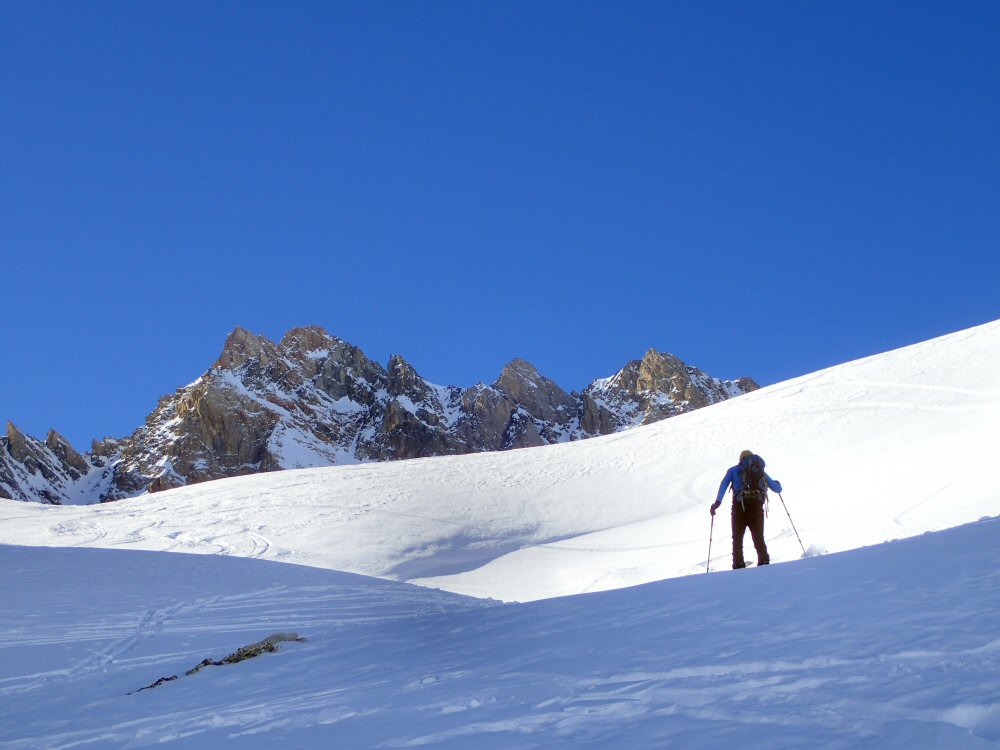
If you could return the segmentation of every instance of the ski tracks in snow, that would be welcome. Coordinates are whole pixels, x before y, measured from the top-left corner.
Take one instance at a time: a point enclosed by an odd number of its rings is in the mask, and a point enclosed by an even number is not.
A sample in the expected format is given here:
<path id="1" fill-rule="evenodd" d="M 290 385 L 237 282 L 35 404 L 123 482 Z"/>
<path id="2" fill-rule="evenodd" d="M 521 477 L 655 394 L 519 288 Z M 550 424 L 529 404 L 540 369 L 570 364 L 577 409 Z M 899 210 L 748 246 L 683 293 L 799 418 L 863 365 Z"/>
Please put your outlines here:
<path id="1" fill-rule="evenodd" d="M 86 678 L 89 673 L 96 671 L 106 671 L 111 664 L 129 654 L 141 640 L 151 637 L 161 630 L 168 619 L 182 613 L 195 611 L 219 597 L 210 597 L 203 600 L 196 600 L 158 609 L 150 609 L 143 612 L 135 626 L 125 632 L 104 648 L 73 664 L 66 671 L 66 676 L 71 682 Z"/>
<path id="2" fill-rule="evenodd" d="M 0 680 L 0 696 L 51 687 L 53 681 L 72 683 L 89 679 L 95 673 L 108 671 L 116 661 L 123 659 L 143 640 L 155 636 L 169 619 L 200 610 L 219 600 L 218 595 L 158 608 L 145 610 L 137 615 L 124 615 L 114 620 L 85 623 L 81 630 L 66 627 L 25 637 L 20 633 L 4 633 L 6 646 L 16 648 L 93 641 L 107 644 L 93 649 L 89 654 L 60 669 L 28 674 Z"/>
<path id="3" fill-rule="evenodd" d="M 71 538 L 72 542 L 63 546 L 85 546 L 96 545 L 107 538 L 108 532 L 104 526 L 94 522 L 78 519 L 71 519 L 51 526 L 51 532 L 58 538 Z"/>
<path id="4" fill-rule="evenodd" d="M 556 734 L 599 735 L 601 726 L 621 726 L 617 722 L 657 721 L 669 717 L 719 724 L 739 725 L 782 724 L 800 731 L 822 728 L 829 741 L 824 747 L 856 747 L 857 735 L 844 733 L 848 725 L 863 735 L 878 736 L 884 727 L 903 721 L 944 722 L 992 740 L 1000 739 L 1000 705 L 986 703 L 971 692 L 956 703 L 944 681 L 935 687 L 932 674 L 974 668 L 987 680 L 997 673 L 1000 640 L 986 646 L 953 652 L 906 652 L 859 659 L 821 657 L 767 662 L 717 662 L 656 672 L 636 672 L 581 679 L 567 685 L 571 690 L 536 705 L 532 725 L 549 724 Z M 887 701 L 884 696 L 895 695 L 900 683 L 911 683 L 914 693 Z"/>
<path id="5" fill-rule="evenodd" d="M 0 726 L 0 748 L 140 747 L 164 742 L 187 748 L 327 747 L 681 748 L 707 750 L 736 744 L 753 750 L 809 747 L 973 750 L 1000 744 L 1000 647 L 998 611 L 997 521 L 987 521 L 950 532 L 761 570 L 729 571 L 610 592 L 517 605 L 502 605 L 327 571 L 226 558 L 79 550 L 0 549 L 8 570 L 16 571 L 2 592 L 15 614 L 1 620 L 4 674 L 31 673 L 2 684 L 7 710 L 26 716 L 17 726 Z M 279 654 L 185 678 L 139 694 L 125 693 L 276 631 L 293 630 L 310 639 Z M 80 594 L 87 558 L 120 575 L 94 583 L 99 590 Z M 39 674 L 64 662 L 76 676 Z M 50 648 L 21 649 L 33 639 L 48 639 Z M 40 601 L 34 592 L 44 580 L 51 584 Z M 33 615 L 37 603 L 48 603 L 46 616 Z M 94 612 L 91 596 L 104 604 Z M 65 653 L 85 654 L 69 662 Z"/>

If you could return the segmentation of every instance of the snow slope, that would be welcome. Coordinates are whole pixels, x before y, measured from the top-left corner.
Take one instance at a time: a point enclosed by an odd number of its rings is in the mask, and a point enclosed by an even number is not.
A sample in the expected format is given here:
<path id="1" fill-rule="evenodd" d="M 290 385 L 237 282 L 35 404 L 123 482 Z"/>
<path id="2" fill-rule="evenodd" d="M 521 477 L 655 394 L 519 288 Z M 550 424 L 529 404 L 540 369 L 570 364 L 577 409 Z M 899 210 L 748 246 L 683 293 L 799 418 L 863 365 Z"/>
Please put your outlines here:
<path id="1" fill-rule="evenodd" d="M 1000 428 L 1000 321 L 822 371 L 652 425 L 587 441 L 507 452 L 283 472 L 217 481 L 98 506 L 56 507 L 0 501 L 0 543 L 158 550 L 257 557 L 408 581 L 474 596 L 523 601 L 614 588 L 704 571 L 710 520 L 707 510 L 725 470 L 747 446 L 765 456 L 770 474 L 785 483 L 784 497 L 805 545 L 833 552 L 946 528 L 997 512 L 995 451 Z M 775 562 L 800 558 L 801 551 L 781 504 L 775 497 L 767 525 L 768 544 Z M 712 569 L 730 566 L 728 516 L 724 508 L 715 527 Z"/>
<path id="2" fill-rule="evenodd" d="M 0 748 L 7 750 L 168 746 L 196 750 L 218 748 L 676 748 L 975 749 L 1000 747 L 1000 518 L 915 538 L 768 568 L 687 577 L 615 591 L 522 604 L 502 604 L 339 572 L 226 557 L 108 550 L 0 547 Z M 309 640 L 282 644 L 279 652 L 183 676 L 202 659 L 221 657 L 277 631 L 293 631 Z M 172 674 L 180 677 L 150 690 L 132 692 Z"/>

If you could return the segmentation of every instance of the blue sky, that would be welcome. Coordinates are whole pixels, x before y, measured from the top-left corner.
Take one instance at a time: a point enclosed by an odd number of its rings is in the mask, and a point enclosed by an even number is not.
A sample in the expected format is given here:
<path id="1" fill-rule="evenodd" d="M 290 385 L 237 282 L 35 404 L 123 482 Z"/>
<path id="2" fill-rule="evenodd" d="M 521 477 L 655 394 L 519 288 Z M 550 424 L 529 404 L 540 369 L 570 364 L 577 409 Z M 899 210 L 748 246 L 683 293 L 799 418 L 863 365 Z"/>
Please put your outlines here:
<path id="1" fill-rule="evenodd" d="M 276 339 L 295 325 L 321 325 L 382 362 L 399 352 L 433 382 L 461 385 L 492 381 L 511 357 L 525 357 L 567 389 L 580 389 L 655 346 L 721 377 L 751 376 L 765 384 L 1000 317 L 1000 3 L 360 2 L 25 3 L 0 0 L 0 235 L 3 306 L 0 417 L 41 438 L 53 426 L 82 448 L 95 436 L 130 434 L 163 395 L 195 379 L 214 361 L 229 331 L 237 324 Z"/>

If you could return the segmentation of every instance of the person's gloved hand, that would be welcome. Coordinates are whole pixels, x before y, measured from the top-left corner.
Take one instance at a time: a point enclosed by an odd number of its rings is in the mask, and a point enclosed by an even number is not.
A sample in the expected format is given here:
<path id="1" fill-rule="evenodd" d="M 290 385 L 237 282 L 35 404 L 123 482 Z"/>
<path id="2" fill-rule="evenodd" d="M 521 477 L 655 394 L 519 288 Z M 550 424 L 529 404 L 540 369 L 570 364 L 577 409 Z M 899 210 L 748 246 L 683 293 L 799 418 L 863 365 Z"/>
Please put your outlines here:
<path id="1" fill-rule="evenodd" d="M 716 501 L 711 505 L 710 509 L 710 513 L 713 517 L 715 515 L 717 510 L 720 506 L 722 502 Z"/>

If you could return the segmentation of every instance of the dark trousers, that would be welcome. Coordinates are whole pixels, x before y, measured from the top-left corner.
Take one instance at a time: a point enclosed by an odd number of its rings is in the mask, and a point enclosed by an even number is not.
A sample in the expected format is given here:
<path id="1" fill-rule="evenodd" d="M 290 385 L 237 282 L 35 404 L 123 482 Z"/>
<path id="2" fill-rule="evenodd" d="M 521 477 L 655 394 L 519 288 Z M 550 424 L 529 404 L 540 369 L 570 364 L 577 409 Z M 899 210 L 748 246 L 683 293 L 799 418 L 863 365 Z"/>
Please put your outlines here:
<path id="1" fill-rule="evenodd" d="M 769 557 L 764 539 L 764 505 L 763 501 L 745 499 L 742 503 L 739 499 L 734 499 L 732 511 L 733 569 L 746 567 L 743 552 L 743 542 L 745 531 L 749 527 L 756 553 L 758 565 L 764 565 L 769 563 Z"/>

